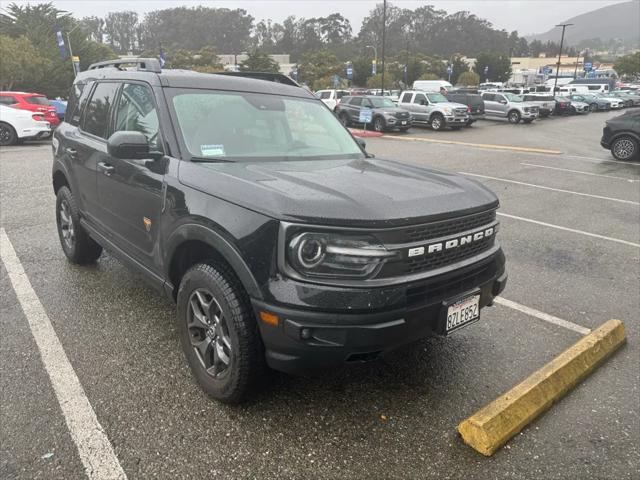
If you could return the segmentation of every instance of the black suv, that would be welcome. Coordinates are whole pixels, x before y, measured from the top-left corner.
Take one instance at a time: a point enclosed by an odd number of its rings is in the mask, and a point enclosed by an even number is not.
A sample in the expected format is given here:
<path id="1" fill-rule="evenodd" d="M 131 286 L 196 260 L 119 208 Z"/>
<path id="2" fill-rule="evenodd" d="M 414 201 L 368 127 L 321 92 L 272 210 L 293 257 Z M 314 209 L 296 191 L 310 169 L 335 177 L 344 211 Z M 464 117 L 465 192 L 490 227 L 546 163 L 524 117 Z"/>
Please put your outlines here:
<path id="1" fill-rule="evenodd" d="M 335 109 L 336 114 L 345 127 L 354 124 L 362 124 L 360 114 L 363 109 L 367 109 L 371 110 L 371 119 L 368 123 L 372 125 L 374 129 L 379 132 L 394 130 L 405 132 L 411 127 L 413 122 L 410 112 L 406 109 L 400 108 L 390 99 L 382 96 L 355 96 L 343 97 Z"/>
<path id="2" fill-rule="evenodd" d="M 193 374 L 207 394 L 225 402 L 239 402 L 265 375 L 267 366 L 290 373 L 373 359 L 385 351 L 428 335 L 446 335 L 479 319 L 480 308 L 490 304 L 506 285 L 505 260 L 496 238 L 498 198 L 478 182 L 450 173 L 369 156 L 321 101 L 286 77 L 275 74 L 205 74 L 161 69 L 155 59 L 139 59 L 135 70 L 124 70 L 120 61 L 101 62 L 75 77 L 65 121 L 56 129 L 53 142 L 53 186 L 56 196 L 56 218 L 62 249 L 73 263 L 84 264 L 96 261 L 104 247 L 176 302 L 180 339 Z"/>
<path id="3" fill-rule="evenodd" d="M 623 161 L 640 159 L 640 112 L 635 112 L 631 111 L 606 121 L 601 140 L 601 146 L 610 150 L 615 159 Z"/>

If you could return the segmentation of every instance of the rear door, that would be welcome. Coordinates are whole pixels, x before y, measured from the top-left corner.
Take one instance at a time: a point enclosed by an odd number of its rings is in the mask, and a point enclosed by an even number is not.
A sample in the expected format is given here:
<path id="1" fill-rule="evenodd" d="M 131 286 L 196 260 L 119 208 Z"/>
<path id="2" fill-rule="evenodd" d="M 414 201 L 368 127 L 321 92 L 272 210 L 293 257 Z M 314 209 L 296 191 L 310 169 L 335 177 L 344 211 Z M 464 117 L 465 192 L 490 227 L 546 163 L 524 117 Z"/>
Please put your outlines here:
<path id="1" fill-rule="evenodd" d="M 153 269 L 153 250 L 159 229 L 165 162 L 164 158 L 124 159 L 109 157 L 98 167 L 97 185 L 100 208 L 100 221 L 121 247 L 146 266 Z M 151 151 L 160 152 L 162 144 L 158 120 L 157 107 L 153 91 L 148 84 L 130 82 L 123 84 L 114 109 L 112 134 L 118 131 L 135 131 L 143 133 L 149 142 Z"/>

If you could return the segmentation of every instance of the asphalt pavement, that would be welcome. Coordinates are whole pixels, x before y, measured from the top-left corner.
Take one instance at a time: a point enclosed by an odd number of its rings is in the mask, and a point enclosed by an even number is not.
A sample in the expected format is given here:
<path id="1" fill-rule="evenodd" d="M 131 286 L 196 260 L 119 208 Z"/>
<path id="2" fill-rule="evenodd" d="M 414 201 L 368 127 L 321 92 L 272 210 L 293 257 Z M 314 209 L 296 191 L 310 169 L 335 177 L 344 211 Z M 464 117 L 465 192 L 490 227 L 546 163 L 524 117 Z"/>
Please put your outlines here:
<path id="1" fill-rule="evenodd" d="M 459 422 L 579 340 L 580 333 L 500 305 L 484 309 L 481 321 L 447 338 L 430 338 L 393 352 L 378 361 L 307 377 L 273 376 L 272 385 L 247 404 L 230 408 L 207 398 L 193 381 L 180 349 L 173 306 L 107 253 L 92 267 L 77 267 L 66 262 L 57 237 L 50 175 L 51 148 L 47 141 L 0 149 L 0 221 L 127 478 L 252 478 L 623 479 L 636 479 L 640 468 L 640 356 L 639 341 L 640 164 L 617 163 L 599 144 L 603 122 L 614 113 L 595 113 L 584 117 L 550 118 L 522 126 L 483 120 L 462 131 L 435 132 L 422 128 L 367 141 L 367 150 L 379 157 L 462 172 L 494 189 L 501 199 L 499 238 L 507 256 L 509 281 L 504 298 L 590 329 L 613 317 L 625 321 L 629 343 L 572 392 L 489 459 L 481 456 L 461 442 L 455 429 Z M 75 441 L 67 424 L 26 317 L 9 280 L 4 263 L 0 263 L 0 479 L 71 479 L 87 477 Z M 502 150 L 491 145 L 556 150 L 557 154 Z M 443 140 L 484 146 L 436 143 Z"/>

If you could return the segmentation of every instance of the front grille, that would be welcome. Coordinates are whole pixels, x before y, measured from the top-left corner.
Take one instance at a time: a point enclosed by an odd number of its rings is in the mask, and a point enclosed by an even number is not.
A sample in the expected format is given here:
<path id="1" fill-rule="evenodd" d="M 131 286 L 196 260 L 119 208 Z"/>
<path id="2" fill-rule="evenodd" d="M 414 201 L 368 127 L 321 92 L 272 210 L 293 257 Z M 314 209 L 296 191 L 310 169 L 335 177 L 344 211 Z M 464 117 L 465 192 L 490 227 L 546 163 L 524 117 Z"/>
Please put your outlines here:
<path id="1" fill-rule="evenodd" d="M 410 243 L 434 239 L 451 235 L 474 229 L 492 223 L 496 218 L 496 214 L 495 210 L 484 212 L 481 213 L 444 221 L 408 228 L 402 232 L 404 238 L 401 243 Z"/>
<path id="2" fill-rule="evenodd" d="M 410 274 L 434 269 L 445 266 L 470 258 L 479 254 L 492 247 L 495 242 L 495 234 L 488 238 L 449 250 L 427 254 L 419 257 L 407 258 L 405 261 L 405 273 Z"/>
<path id="3" fill-rule="evenodd" d="M 400 112 L 395 114 L 396 118 L 403 119 L 408 119 L 410 115 L 409 112 Z"/>
<path id="4" fill-rule="evenodd" d="M 456 108 L 455 111 L 455 115 L 459 116 L 463 116 L 467 114 L 467 109 L 465 108 Z"/>

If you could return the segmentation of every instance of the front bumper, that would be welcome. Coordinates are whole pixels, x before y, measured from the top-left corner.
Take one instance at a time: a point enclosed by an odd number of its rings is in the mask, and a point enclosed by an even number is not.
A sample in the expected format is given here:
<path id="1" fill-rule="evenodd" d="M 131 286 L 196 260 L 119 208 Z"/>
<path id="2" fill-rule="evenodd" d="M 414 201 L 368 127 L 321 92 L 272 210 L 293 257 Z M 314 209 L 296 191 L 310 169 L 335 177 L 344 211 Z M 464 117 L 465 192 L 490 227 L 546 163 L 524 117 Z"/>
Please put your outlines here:
<path id="1" fill-rule="evenodd" d="M 491 305 L 495 296 L 499 295 L 506 286 L 507 277 L 503 252 L 499 250 L 492 257 L 463 269 L 434 278 L 397 287 L 394 293 L 388 288 L 360 289 L 359 298 L 369 298 L 368 309 L 361 303 L 344 304 L 345 294 L 352 294 L 343 289 L 332 287 L 306 287 L 297 281 L 295 290 L 304 298 L 311 296 L 316 304 L 326 304 L 325 308 L 301 308 L 275 302 L 252 301 L 257 319 L 262 311 L 277 315 L 280 323 L 275 326 L 258 321 L 265 348 L 267 364 L 272 368 L 289 373 L 299 373 L 311 370 L 334 367 L 347 363 L 370 360 L 387 351 L 428 336 L 444 334 L 441 315 L 444 301 L 463 297 L 472 292 L 480 292 L 480 307 Z"/>
<path id="2" fill-rule="evenodd" d="M 399 119 L 394 117 L 390 118 L 385 117 L 385 123 L 387 129 L 402 129 L 409 128 L 413 126 L 413 120 L 410 118 L 403 118 Z"/>
<path id="3" fill-rule="evenodd" d="M 470 118 L 468 115 L 464 116 L 455 116 L 451 115 L 453 116 L 445 116 L 445 121 L 447 125 L 464 125 L 468 122 Z"/>
<path id="4" fill-rule="evenodd" d="M 27 128 L 23 129 L 18 132 L 18 138 L 25 139 L 40 139 L 49 137 L 51 135 L 52 131 L 48 123 L 46 122 L 39 122 L 44 125 L 39 126 L 35 126 L 31 128 Z"/>

